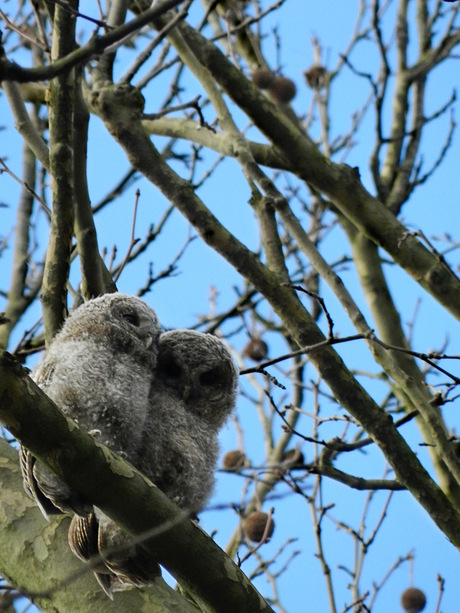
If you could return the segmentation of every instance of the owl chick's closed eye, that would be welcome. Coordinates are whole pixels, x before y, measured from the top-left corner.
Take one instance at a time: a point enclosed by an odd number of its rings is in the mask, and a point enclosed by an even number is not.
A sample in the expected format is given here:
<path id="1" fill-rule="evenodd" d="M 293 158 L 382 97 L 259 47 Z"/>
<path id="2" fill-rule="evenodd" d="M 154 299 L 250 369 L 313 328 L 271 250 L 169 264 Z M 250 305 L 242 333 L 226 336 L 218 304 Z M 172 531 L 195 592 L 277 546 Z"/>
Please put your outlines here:
<path id="1" fill-rule="evenodd" d="M 95 434 L 100 441 L 135 464 L 138 458 L 143 426 L 148 414 L 150 383 L 156 365 L 160 327 L 156 313 L 139 298 L 122 294 L 108 294 L 84 303 L 69 317 L 32 373 L 32 377 L 65 414 L 73 419 L 84 429 Z M 76 495 L 44 465 L 37 461 L 22 447 L 20 451 L 21 466 L 26 492 L 34 498 L 45 515 L 58 511 L 85 513 L 92 507 Z"/>

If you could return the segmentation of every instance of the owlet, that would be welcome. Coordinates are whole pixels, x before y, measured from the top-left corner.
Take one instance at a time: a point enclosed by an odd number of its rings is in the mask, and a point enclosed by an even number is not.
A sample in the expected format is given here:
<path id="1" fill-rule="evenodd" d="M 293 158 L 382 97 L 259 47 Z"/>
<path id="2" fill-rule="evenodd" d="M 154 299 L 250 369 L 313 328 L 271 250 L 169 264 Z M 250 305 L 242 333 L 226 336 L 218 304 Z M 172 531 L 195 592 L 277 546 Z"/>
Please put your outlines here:
<path id="1" fill-rule="evenodd" d="M 157 359 L 160 327 L 156 313 L 137 297 L 117 293 L 104 295 L 89 301 L 77 308 L 67 320 L 32 373 L 32 377 L 65 414 L 73 419 L 85 430 L 91 433 L 97 440 L 123 456 L 135 465 L 139 465 L 139 455 L 145 424 L 149 417 L 151 383 Z M 73 492 L 45 466 L 39 462 L 25 449 L 20 448 L 21 467 L 26 491 L 35 499 L 45 516 L 61 511 L 83 513 L 90 511 L 92 507 Z"/>

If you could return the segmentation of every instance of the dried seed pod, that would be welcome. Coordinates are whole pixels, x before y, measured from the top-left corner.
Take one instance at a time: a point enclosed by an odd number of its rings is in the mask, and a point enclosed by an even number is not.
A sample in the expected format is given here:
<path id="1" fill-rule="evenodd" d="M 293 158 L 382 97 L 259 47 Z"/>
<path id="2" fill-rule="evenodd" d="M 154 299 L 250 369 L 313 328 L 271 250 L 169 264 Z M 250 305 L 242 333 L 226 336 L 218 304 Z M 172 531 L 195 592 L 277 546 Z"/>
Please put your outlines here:
<path id="1" fill-rule="evenodd" d="M 287 104 L 296 96 L 297 90 L 295 83 L 290 79 L 286 77 L 281 76 L 277 76 L 274 80 L 269 89 L 270 93 L 272 97 L 277 103 L 282 104 Z"/>
<path id="2" fill-rule="evenodd" d="M 275 76 L 273 72 L 266 68 L 259 68 L 252 73 L 252 81 L 259 89 L 264 90 L 269 88 L 273 84 L 275 80 Z"/>
<path id="3" fill-rule="evenodd" d="M 266 342 L 261 338 L 255 335 L 247 344 L 244 349 L 243 352 L 244 355 L 253 360 L 259 362 L 267 358 L 268 352 L 268 346 Z"/>
<path id="4" fill-rule="evenodd" d="M 283 455 L 283 461 L 291 466 L 299 465 L 303 465 L 305 463 L 305 459 L 303 453 L 299 449 L 295 448 L 296 449 L 291 449 L 286 451 Z"/>
<path id="5" fill-rule="evenodd" d="M 309 86 L 313 89 L 320 89 L 325 86 L 326 70 L 323 66 L 315 65 L 303 73 Z"/>
<path id="6" fill-rule="evenodd" d="M 223 460 L 223 465 L 224 469 L 229 470 L 237 470 L 244 467 L 248 465 L 248 461 L 245 454 L 239 450 L 231 450 L 224 455 Z"/>
<path id="7" fill-rule="evenodd" d="M 265 532 L 267 539 L 271 537 L 274 531 L 275 525 L 273 518 L 266 513 L 259 511 L 254 511 L 245 518 L 243 522 L 243 530 L 247 538 L 254 542 L 258 543 L 263 539 Z"/>
<path id="8" fill-rule="evenodd" d="M 414 587 L 410 587 L 405 590 L 402 594 L 401 599 L 401 604 L 403 608 L 406 613 L 418 613 L 422 611 L 425 607 L 426 603 L 426 598 L 425 593 L 421 590 Z"/>

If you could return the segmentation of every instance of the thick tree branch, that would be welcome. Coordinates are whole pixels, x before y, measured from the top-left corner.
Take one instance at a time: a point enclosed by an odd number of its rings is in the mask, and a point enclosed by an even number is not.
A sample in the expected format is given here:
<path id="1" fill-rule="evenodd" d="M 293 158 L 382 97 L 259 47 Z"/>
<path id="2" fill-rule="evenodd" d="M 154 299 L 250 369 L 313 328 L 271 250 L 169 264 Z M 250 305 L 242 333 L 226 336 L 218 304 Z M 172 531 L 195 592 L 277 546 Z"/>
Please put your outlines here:
<path id="1" fill-rule="evenodd" d="M 201 530 L 159 490 L 129 464 L 98 443 L 71 420 L 64 416 L 8 354 L 4 354 L 0 361 L 0 420 L 11 433 L 37 457 L 49 465 L 56 474 L 65 480 L 72 489 L 103 510 L 115 521 L 130 533 L 140 537 L 143 545 L 159 563 L 163 565 L 198 602 L 202 602 L 205 610 L 217 610 L 221 613 L 253 613 L 257 611 L 272 612 L 270 608 L 242 572 L 205 533 Z M 94 475 L 95 479 L 88 479 L 88 475 Z"/>
<path id="2" fill-rule="evenodd" d="M 43 316 L 46 343 L 49 344 L 63 323 L 66 312 L 66 290 L 70 266 L 71 246 L 74 229 L 74 169 L 73 164 L 74 144 L 73 133 L 75 85 L 74 71 L 70 71 L 51 81 L 49 89 L 50 174 L 51 179 L 52 207 L 50 235 L 45 262 L 41 298 L 43 306 Z M 66 8 L 56 5 L 54 14 L 53 31 L 52 59 L 62 58 L 75 47 L 75 19 L 69 19 L 69 14 Z M 76 9 L 79 3 L 72 0 L 70 6 Z"/>
<path id="3" fill-rule="evenodd" d="M 149 134 L 184 139 L 204 146 L 223 155 L 234 157 L 235 153 L 231 137 L 224 133 L 219 131 L 214 132 L 202 126 L 196 122 L 190 119 L 186 119 L 166 117 L 162 117 L 154 120 L 144 119 L 142 123 L 144 127 Z M 275 149 L 270 145 L 266 145 L 246 139 L 247 144 L 253 156 L 257 163 L 266 166 L 277 169 L 294 171 L 293 167 L 279 150 Z"/>
<path id="4" fill-rule="evenodd" d="M 72 611 L 76 613 L 124 613 L 128 611 L 155 610 L 174 613 L 196 613 L 196 608 L 186 601 L 160 578 L 156 580 L 154 587 L 148 590 L 131 590 L 116 594 L 113 601 L 107 598 L 95 580 L 89 567 L 84 567 L 71 552 L 67 542 L 69 519 L 63 516 L 54 517 L 50 523 L 46 522 L 38 508 L 23 490 L 17 451 L 4 440 L 0 438 L 0 486 L 2 494 L 0 501 L 0 569 L 3 576 L 21 592 L 28 596 L 43 613 L 62 611 Z"/>

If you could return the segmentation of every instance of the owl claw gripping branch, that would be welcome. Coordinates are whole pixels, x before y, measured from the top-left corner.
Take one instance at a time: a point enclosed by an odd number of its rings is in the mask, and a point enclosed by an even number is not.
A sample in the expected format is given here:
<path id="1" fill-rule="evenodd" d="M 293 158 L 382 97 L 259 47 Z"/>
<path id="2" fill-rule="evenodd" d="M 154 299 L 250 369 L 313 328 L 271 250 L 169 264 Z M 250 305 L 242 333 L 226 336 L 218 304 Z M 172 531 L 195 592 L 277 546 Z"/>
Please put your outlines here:
<path id="1" fill-rule="evenodd" d="M 223 343 L 215 337 L 186 329 L 162 333 L 156 313 L 137 297 L 120 294 L 108 294 L 84 303 L 69 317 L 32 373 L 33 379 L 62 410 L 88 432 L 97 434 L 97 440 L 121 455 L 139 469 L 179 506 L 192 515 L 202 510 L 212 491 L 218 450 L 217 434 L 235 404 L 237 374 L 230 354 Z M 20 462 L 25 490 L 36 502 L 45 517 L 62 512 L 74 515 L 69 530 L 69 544 L 75 555 L 85 562 L 101 553 L 101 560 L 94 568 L 95 576 L 110 598 L 114 590 L 149 584 L 159 575 L 159 568 L 142 547 L 130 542 L 130 537 L 102 512 L 76 494 L 46 466 L 21 447 Z M 105 548 L 112 551 L 104 555 Z"/>

